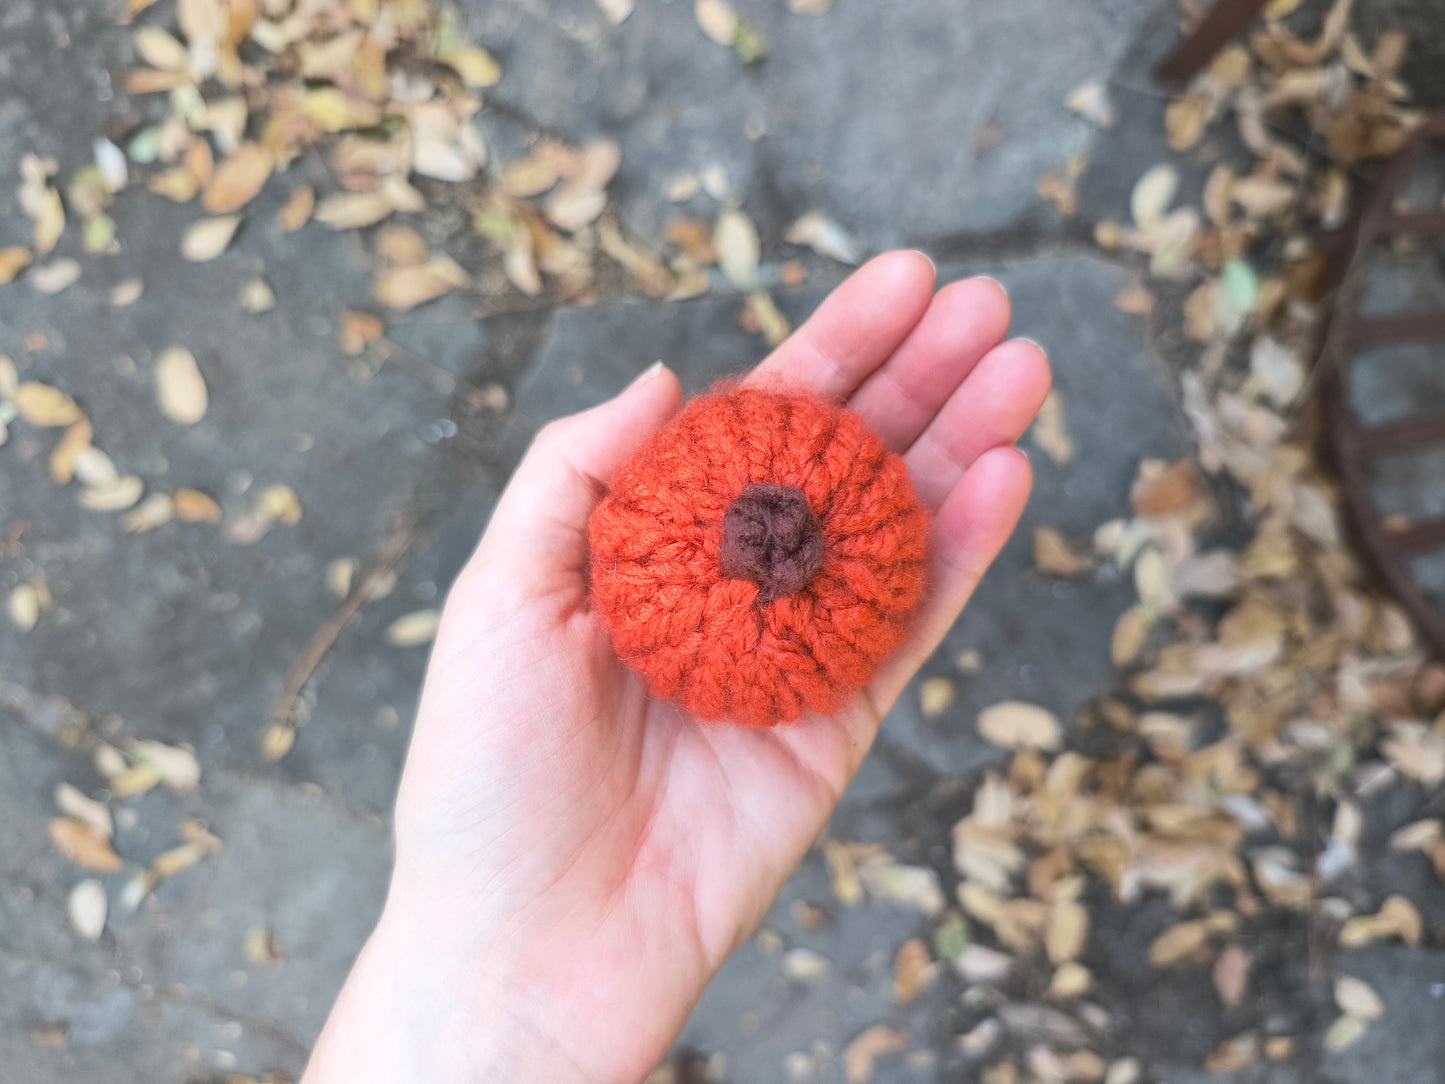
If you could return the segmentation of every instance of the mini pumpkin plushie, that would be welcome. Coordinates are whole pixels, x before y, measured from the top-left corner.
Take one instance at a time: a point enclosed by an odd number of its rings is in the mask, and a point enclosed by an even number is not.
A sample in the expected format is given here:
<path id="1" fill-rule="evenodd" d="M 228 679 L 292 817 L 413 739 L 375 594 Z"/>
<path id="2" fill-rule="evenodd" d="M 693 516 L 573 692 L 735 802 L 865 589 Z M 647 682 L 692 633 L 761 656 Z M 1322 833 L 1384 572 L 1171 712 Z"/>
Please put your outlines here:
<path id="1" fill-rule="evenodd" d="M 900 644 L 925 587 L 929 517 L 915 496 L 904 465 L 855 414 L 813 397 L 739 389 L 697 397 L 618 469 L 590 522 L 592 598 L 620 657 L 647 681 L 654 696 L 674 699 L 697 716 L 761 728 L 794 720 L 806 710 L 832 714 L 872 678 L 882 660 Z"/>

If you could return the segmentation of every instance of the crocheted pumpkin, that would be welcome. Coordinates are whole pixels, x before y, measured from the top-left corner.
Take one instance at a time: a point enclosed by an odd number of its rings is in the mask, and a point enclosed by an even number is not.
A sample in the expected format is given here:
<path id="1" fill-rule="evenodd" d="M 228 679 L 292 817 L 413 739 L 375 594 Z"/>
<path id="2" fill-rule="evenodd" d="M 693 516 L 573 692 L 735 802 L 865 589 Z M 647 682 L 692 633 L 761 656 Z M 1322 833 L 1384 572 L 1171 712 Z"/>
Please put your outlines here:
<path id="1" fill-rule="evenodd" d="M 654 696 L 671 698 L 696 715 L 760 728 L 794 720 L 806 710 L 832 714 L 871 679 L 881 661 L 900 644 L 925 585 L 929 518 L 914 494 L 904 465 L 855 414 L 812 397 L 743 389 L 697 397 L 618 469 L 590 522 L 592 599 L 621 659 L 646 680 Z"/>

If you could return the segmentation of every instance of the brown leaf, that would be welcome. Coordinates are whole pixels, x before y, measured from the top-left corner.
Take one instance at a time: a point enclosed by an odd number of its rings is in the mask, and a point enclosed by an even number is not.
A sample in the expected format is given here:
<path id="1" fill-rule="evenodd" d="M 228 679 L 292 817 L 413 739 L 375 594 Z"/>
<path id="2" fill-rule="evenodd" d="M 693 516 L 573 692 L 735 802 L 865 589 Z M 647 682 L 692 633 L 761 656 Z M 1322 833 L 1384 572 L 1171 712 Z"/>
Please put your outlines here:
<path id="1" fill-rule="evenodd" d="M 406 226 L 388 226 L 380 232 L 377 241 L 377 253 L 388 262 L 398 266 L 415 266 L 426 262 L 429 257 L 429 248 L 425 241 L 413 230 Z"/>
<path id="2" fill-rule="evenodd" d="M 1036 418 L 1029 430 L 1030 439 L 1057 464 L 1065 465 L 1073 458 L 1074 446 L 1067 430 L 1062 395 L 1055 389 L 1050 392 L 1040 409 Z"/>
<path id="3" fill-rule="evenodd" d="M 215 171 L 204 193 L 203 208 L 210 214 L 227 214 L 240 210 L 259 194 L 271 174 L 275 161 L 271 150 L 254 143 L 242 143 Z"/>
<path id="4" fill-rule="evenodd" d="M 1152 313 L 1156 302 L 1155 295 L 1146 288 L 1139 286 L 1123 289 L 1114 299 L 1114 307 L 1124 312 L 1136 315 L 1148 315 Z"/>
<path id="5" fill-rule="evenodd" d="M 1150 616 L 1143 607 L 1134 606 L 1124 612 L 1116 623 L 1111 642 L 1111 658 L 1115 667 L 1122 668 L 1130 666 L 1136 662 L 1147 640 L 1151 624 Z"/>
<path id="6" fill-rule="evenodd" d="M 300 229 L 310 221 L 316 205 L 316 197 L 314 189 L 309 185 L 300 185 L 293 191 L 278 216 L 280 226 L 286 232 L 294 232 Z"/>
<path id="7" fill-rule="evenodd" d="M 763 334 L 765 340 L 770 347 L 777 347 L 791 334 L 791 326 L 787 319 L 777 307 L 770 294 L 757 289 L 749 294 L 743 310 L 743 324 L 746 329 L 751 330 L 755 328 Z"/>
<path id="8" fill-rule="evenodd" d="M 1165 125 L 1169 150 L 1178 152 L 1190 149 L 1199 142 L 1212 116 L 1214 104 L 1213 95 L 1200 91 L 1188 94 L 1170 103 L 1165 112 Z"/>
<path id="9" fill-rule="evenodd" d="M 1087 568 L 1087 562 L 1072 549 L 1060 533 L 1052 527 L 1043 526 L 1035 528 L 1034 539 L 1034 561 L 1036 569 L 1047 574 L 1069 577 L 1077 575 Z"/>
<path id="10" fill-rule="evenodd" d="M 372 343 L 380 339 L 384 333 L 385 326 L 381 318 L 371 314 L 343 310 L 338 323 L 338 343 L 343 352 L 349 356 L 358 356 Z"/>
<path id="11" fill-rule="evenodd" d="M 92 428 L 89 419 L 82 418 L 68 427 L 64 435 L 54 448 L 49 463 L 50 477 L 55 484 L 62 486 L 68 484 L 75 474 L 78 461 L 83 451 L 91 446 Z"/>
<path id="12" fill-rule="evenodd" d="M 90 869 L 105 873 L 119 872 L 123 867 L 123 863 L 113 850 L 108 839 L 86 823 L 69 817 L 61 817 L 51 821 L 49 827 L 50 838 L 54 844 L 68 860 Z"/>
<path id="13" fill-rule="evenodd" d="M 89 826 L 97 835 L 104 839 L 110 839 L 113 834 L 113 823 L 109 808 L 103 803 L 89 797 L 75 787 L 67 783 L 59 783 L 56 788 L 54 797 L 57 806 L 62 813 Z"/>
<path id="14" fill-rule="evenodd" d="M 182 488 L 173 494 L 175 516 L 183 522 L 192 523 L 219 523 L 223 515 L 217 502 L 207 495 L 194 489 Z"/>
<path id="15" fill-rule="evenodd" d="M 1235 1009 L 1242 1001 L 1245 993 L 1253 958 L 1238 945 L 1231 945 L 1224 950 L 1215 964 L 1212 974 L 1213 983 L 1222 1005 L 1227 1009 Z"/>
<path id="16" fill-rule="evenodd" d="M 161 412 L 170 420 L 181 425 L 194 425 L 204 417 L 208 408 L 208 396 L 207 387 L 194 357 L 189 351 L 181 347 L 174 347 L 164 351 L 156 363 L 156 389 Z"/>
<path id="17" fill-rule="evenodd" d="M 842 1056 L 846 1081 L 850 1084 L 866 1084 L 873 1079 L 876 1060 L 880 1057 L 907 1049 L 909 1041 L 908 1033 L 892 1026 L 880 1024 L 867 1029 L 854 1038 L 844 1049 Z"/>
<path id="18" fill-rule="evenodd" d="M 921 938 L 910 938 L 898 949 L 894 964 L 894 1002 L 900 1005 L 909 1004 L 916 1000 L 933 980 L 935 970 L 927 944 Z"/>
<path id="19" fill-rule="evenodd" d="M 379 302 L 395 309 L 410 309 L 469 285 L 469 278 L 459 265 L 450 259 L 444 257 L 419 266 L 391 268 L 381 272 L 377 277 L 373 293 Z"/>
<path id="20" fill-rule="evenodd" d="M 17 247 L 0 248 L 0 285 L 5 285 L 10 283 L 27 267 L 33 262 L 33 255 L 28 249 Z"/>

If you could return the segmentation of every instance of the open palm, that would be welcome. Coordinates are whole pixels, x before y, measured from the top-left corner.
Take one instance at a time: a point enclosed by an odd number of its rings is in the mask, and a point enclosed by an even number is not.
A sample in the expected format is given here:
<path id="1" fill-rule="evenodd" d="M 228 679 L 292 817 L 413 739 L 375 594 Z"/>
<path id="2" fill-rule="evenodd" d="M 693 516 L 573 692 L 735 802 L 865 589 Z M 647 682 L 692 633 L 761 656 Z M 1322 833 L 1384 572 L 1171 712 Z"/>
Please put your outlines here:
<path id="1" fill-rule="evenodd" d="M 389 909 L 426 928 L 417 957 L 444 960 L 453 1013 L 486 1035 L 418 1070 L 417 1078 L 637 1081 L 664 1055 L 711 975 L 755 925 L 824 825 L 872 742 L 883 714 L 948 629 L 1017 521 L 1031 484 L 1027 460 L 1013 447 L 1047 394 L 1050 372 L 1040 348 L 1025 340 L 1005 342 L 1009 305 L 997 282 L 973 278 L 934 292 L 934 267 L 917 252 L 896 252 L 875 259 L 846 281 L 752 376 L 847 403 L 906 461 L 917 493 L 935 514 L 930 587 L 909 641 L 842 713 L 766 730 L 700 723 L 672 703 L 656 701 L 618 659 L 588 600 L 586 523 L 616 466 L 681 407 L 682 389 L 667 369 L 652 371 L 611 402 L 545 427 L 515 474 L 474 557 L 453 587 L 435 648 L 397 807 L 397 866 Z"/>

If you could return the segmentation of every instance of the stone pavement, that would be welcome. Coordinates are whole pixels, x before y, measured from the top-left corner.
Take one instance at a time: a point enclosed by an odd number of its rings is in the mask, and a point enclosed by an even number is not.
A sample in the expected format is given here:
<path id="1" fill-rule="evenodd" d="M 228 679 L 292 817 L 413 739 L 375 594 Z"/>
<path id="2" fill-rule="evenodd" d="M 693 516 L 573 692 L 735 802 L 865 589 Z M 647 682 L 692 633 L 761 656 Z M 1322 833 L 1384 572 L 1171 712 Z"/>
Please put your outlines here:
<path id="1" fill-rule="evenodd" d="M 739 298 L 722 288 L 699 300 L 470 317 L 466 304 L 442 301 L 388 327 L 405 354 L 373 372 L 337 356 L 334 316 L 368 298 L 367 268 L 352 238 L 311 225 L 296 239 L 254 226 L 220 259 L 199 269 L 176 261 L 173 242 L 191 211 L 131 193 L 114 210 L 128 267 L 142 267 L 148 292 L 131 310 L 111 311 L 104 293 L 122 274 L 113 260 L 88 260 L 81 284 L 53 298 L 22 285 L 0 288 L 0 353 L 83 399 L 107 448 L 129 471 L 216 494 L 229 513 L 267 484 L 293 485 L 306 509 L 302 521 L 243 548 L 211 529 L 177 524 L 133 537 L 49 485 L 43 448 L 23 434 L 0 451 L 0 537 L 28 522 L 21 552 L 0 557 L 0 591 L 43 574 L 56 606 L 28 635 L 0 620 L 0 1073 L 6 1084 L 204 1081 L 230 1071 L 295 1075 L 381 902 L 388 869 L 388 815 L 425 654 L 388 645 L 384 630 L 401 614 L 437 603 L 476 538 L 526 436 L 546 419 L 597 401 L 660 356 L 697 388 L 762 356 L 762 340 L 738 329 Z M 1077 452 L 1066 468 L 1031 447 L 1039 483 L 1022 528 L 925 674 L 953 674 L 958 653 L 975 649 L 983 660 L 946 716 L 926 720 L 906 693 L 838 813 L 832 832 L 941 869 L 951 891 L 948 833 L 977 770 L 998 756 L 971 728 L 977 708 L 1017 696 L 1069 714 L 1109 682 L 1108 636 L 1132 589 L 1109 578 L 1055 582 L 1031 571 L 1031 527 L 1044 523 L 1080 537 L 1122 510 L 1139 457 L 1180 455 L 1187 445 L 1167 369 L 1140 323 L 1110 305 L 1131 272 L 1096 255 L 1079 221 L 1123 214 L 1134 178 L 1164 156 L 1146 62 L 1169 40 L 1173 18 L 1153 0 L 921 0 L 899 5 L 843 0 L 824 18 L 790 16 L 781 3 L 740 3 L 771 44 L 767 61 L 750 69 L 700 35 L 686 0 L 642 0 L 623 27 L 609 28 L 590 0 L 467 0 L 469 26 L 508 71 L 482 121 L 490 143 L 510 158 L 536 128 L 575 142 L 603 133 L 620 139 L 624 166 L 613 190 L 628 226 L 654 241 L 675 212 L 661 197 L 669 175 L 717 166 L 764 236 L 765 274 L 799 253 L 779 240 L 790 221 L 814 207 L 830 213 L 869 251 L 919 244 L 940 260 L 944 279 L 988 272 L 1013 293 L 1017 330 L 1049 349 Z M 897 945 L 926 928 L 922 915 L 894 905 L 835 906 L 817 853 L 790 880 L 759 941 L 740 950 L 702 1000 L 682 1039 L 728 1081 L 842 1080 L 836 1054 L 863 1027 L 890 1020 L 911 1030 L 914 1054 L 880 1061 L 876 1081 L 971 1080 L 978 1070 L 953 1045 L 961 985 L 948 979 L 904 1011 L 893 1007 L 890 970 Z M 84 943 L 66 929 L 65 896 L 81 874 L 57 855 L 45 835 L 57 782 L 96 791 L 101 779 L 64 741 L 77 711 L 107 735 L 190 743 L 205 773 L 195 795 L 147 794 L 117 830 L 117 851 L 139 861 L 173 845 L 180 817 L 200 816 L 226 844 L 218 856 L 166 883 L 133 915 L 115 906 L 101 941 Z M 0 187 L 11 184 L 22 152 L 55 155 L 68 174 L 119 110 L 110 79 L 129 47 L 98 0 L 7 0 L 0 12 Z M 257 743 L 287 667 L 334 607 L 323 572 L 336 557 L 372 555 L 401 513 L 420 515 L 434 542 L 342 637 L 313 682 L 311 719 L 279 766 L 261 760 Z M 1383 950 L 1361 954 L 1361 968 L 1391 1004 L 1386 1026 L 1325 1069 L 1336 1084 L 1424 1080 L 1441 1063 L 1441 954 Z M 1196 1064 L 1230 1031 L 1203 979 L 1154 976 L 1117 1007 L 1124 1048 L 1146 1054 L 1174 1084 L 1207 1079 L 1167 1063 Z M 156 429 L 150 373 L 157 352 L 176 341 L 190 345 L 208 376 L 213 407 L 198 427 Z M 1090 156 L 1080 219 L 1062 222 L 1033 192 L 1034 179 L 1079 152 Z M 1089 78 L 1112 79 L 1125 124 L 1103 133 L 1062 108 L 1064 94 Z M 800 321 L 844 271 L 808 256 L 809 283 L 775 292 L 782 311 Z M 1155 927 L 1104 932 L 1092 968 L 1124 970 Z M 805 985 L 782 977 L 778 947 L 810 947 L 831 961 L 825 978 Z M 247 317 L 234 304 L 242 283 L 263 270 L 280 300 L 273 312 Z M 1297 962 L 1282 968 L 1280 1013 L 1309 1018 Z M 469 392 L 494 379 L 511 387 L 517 407 L 502 417 Z M 268 929 L 285 961 L 254 962 L 246 943 Z M 0 216 L 0 245 L 20 240 L 23 223 Z M 823 924 L 799 923 L 798 902 L 824 908 Z M 285 192 L 268 192 L 253 221 L 265 222 Z M 995 125 L 1001 142 L 978 151 L 973 134 Z M 717 204 L 702 196 L 681 211 L 711 216 Z M 113 902 L 126 877 L 105 877 Z"/>

